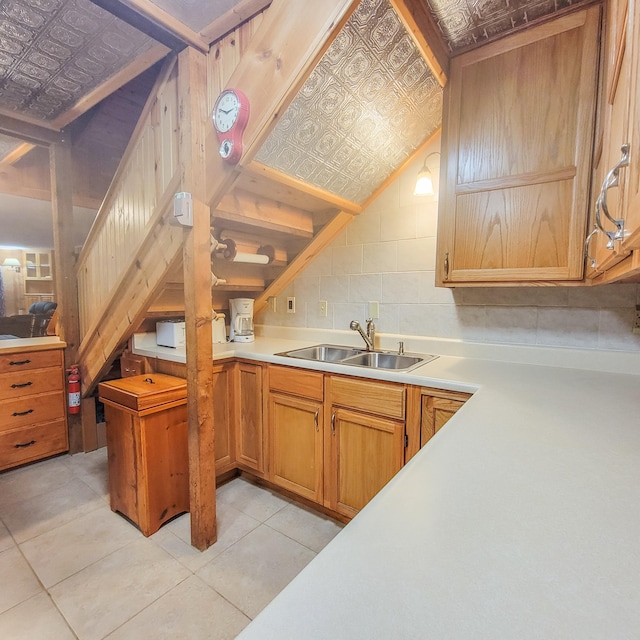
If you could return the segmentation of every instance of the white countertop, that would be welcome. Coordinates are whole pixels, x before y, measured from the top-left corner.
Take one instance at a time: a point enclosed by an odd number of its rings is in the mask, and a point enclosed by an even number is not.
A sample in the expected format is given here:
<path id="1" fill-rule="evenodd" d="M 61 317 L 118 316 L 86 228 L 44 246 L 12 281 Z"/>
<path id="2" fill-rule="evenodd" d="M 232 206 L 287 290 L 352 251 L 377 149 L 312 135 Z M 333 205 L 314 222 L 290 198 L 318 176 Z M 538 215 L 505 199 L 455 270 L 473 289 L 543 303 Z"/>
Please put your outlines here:
<path id="1" fill-rule="evenodd" d="M 477 393 L 408 464 L 240 635 L 243 640 L 328 639 L 507 639 L 640 638 L 640 375 L 503 362 L 446 355 L 406 374 L 383 374 L 386 379 Z M 226 354 L 289 363 L 273 353 L 315 343 L 268 338 L 249 345 L 224 346 Z M 329 365 L 324 370 L 345 372 L 345 366 Z M 349 374 L 374 376 L 348 366 Z"/>

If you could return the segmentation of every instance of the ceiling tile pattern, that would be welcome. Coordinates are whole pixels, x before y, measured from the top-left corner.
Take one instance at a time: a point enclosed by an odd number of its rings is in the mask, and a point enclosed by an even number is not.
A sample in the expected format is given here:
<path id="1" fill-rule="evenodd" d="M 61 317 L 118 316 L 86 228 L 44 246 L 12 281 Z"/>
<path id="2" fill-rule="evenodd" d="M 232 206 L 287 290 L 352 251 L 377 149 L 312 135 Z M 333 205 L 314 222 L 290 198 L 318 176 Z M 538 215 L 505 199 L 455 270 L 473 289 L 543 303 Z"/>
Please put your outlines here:
<path id="1" fill-rule="evenodd" d="M 361 203 L 441 124 L 442 90 L 407 32 L 387 0 L 363 0 L 327 51 L 262 147 L 256 158 L 260 162 L 353 202 Z"/>
<path id="2" fill-rule="evenodd" d="M 152 46 L 155 42 L 132 27 L 93 4 L 88 0 L 1 0 L 0 5 L 0 107 L 42 120 L 52 120 L 72 106 L 78 100 Z"/>
<path id="3" fill-rule="evenodd" d="M 475 45 L 504 34 L 518 27 L 524 26 L 530 22 L 575 4 L 575 0 L 425 0 L 435 19 L 442 36 L 450 51 L 454 52 Z"/>

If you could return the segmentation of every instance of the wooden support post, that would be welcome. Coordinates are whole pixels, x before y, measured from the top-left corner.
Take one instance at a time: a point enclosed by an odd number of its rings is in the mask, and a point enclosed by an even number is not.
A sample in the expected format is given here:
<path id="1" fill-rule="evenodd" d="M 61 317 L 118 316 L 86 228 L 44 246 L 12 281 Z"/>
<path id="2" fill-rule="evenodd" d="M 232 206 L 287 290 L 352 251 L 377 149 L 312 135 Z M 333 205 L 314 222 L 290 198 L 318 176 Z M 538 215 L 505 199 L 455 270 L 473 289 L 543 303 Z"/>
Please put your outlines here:
<path id="1" fill-rule="evenodd" d="M 190 494 L 191 544 L 203 551 L 216 541 L 216 495 L 213 410 L 213 378 L 211 318 L 212 314 L 209 206 L 204 203 L 206 193 L 204 143 L 207 123 L 206 76 L 206 57 L 192 49 L 187 49 L 179 55 L 180 155 L 183 168 L 183 190 L 192 193 L 194 214 L 193 228 L 185 229 L 183 254 L 185 302 Z"/>
<path id="2" fill-rule="evenodd" d="M 51 144 L 49 148 L 53 221 L 55 289 L 59 315 L 60 337 L 68 344 L 65 353 L 65 364 L 66 368 L 77 362 L 80 337 L 77 286 L 73 238 L 72 173 L 71 148 L 68 141 Z M 84 450 L 82 434 L 82 423 L 80 415 L 69 415 L 68 420 L 70 453 L 75 453 Z"/>

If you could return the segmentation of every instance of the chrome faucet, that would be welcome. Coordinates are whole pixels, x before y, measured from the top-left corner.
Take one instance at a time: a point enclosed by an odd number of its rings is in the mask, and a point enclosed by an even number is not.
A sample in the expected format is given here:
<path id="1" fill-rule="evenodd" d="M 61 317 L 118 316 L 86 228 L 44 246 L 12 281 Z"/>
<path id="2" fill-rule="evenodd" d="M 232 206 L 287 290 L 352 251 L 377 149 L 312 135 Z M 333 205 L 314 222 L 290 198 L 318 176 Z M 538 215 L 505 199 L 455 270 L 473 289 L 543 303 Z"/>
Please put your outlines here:
<path id="1" fill-rule="evenodd" d="M 361 336 L 365 342 L 367 351 L 371 351 L 375 350 L 375 333 L 376 329 L 373 321 L 370 317 L 368 320 L 367 318 L 366 334 L 359 323 L 355 320 L 351 321 L 350 326 L 350 330 L 358 331 Z"/>

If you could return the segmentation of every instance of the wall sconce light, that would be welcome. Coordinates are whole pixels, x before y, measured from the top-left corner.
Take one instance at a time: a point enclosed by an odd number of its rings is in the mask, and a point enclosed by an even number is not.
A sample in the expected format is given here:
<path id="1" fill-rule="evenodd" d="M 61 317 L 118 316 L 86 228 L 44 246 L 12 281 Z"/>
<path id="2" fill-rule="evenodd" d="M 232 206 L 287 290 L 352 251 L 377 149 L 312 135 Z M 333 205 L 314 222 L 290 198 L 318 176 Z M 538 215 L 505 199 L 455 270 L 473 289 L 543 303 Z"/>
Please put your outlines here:
<path id="1" fill-rule="evenodd" d="M 5 258 L 3 265 L 4 266 L 12 268 L 14 271 L 19 273 L 21 270 L 21 266 L 20 261 L 16 258 Z"/>
<path id="2" fill-rule="evenodd" d="M 431 172 L 427 165 L 428 160 L 433 156 L 437 155 L 440 156 L 440 152 L 431 152 L 425 159 L 423 166 L 418 174 L 413 196 L 426 196 L 434 194 L 433 179 Z"/>

